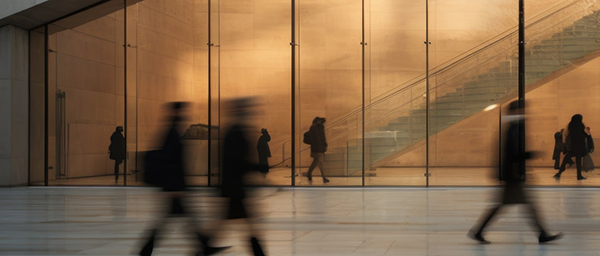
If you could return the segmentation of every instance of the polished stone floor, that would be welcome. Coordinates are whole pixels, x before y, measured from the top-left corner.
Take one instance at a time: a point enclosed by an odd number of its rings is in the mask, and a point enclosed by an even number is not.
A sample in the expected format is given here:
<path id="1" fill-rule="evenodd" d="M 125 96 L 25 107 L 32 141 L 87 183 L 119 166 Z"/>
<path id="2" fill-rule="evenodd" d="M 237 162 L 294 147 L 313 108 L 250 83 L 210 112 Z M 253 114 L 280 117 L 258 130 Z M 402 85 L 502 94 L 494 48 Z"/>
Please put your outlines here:
<path id="1" fill-rule="evenodd" d="M 499 184 L 496 171 L 492 168 L 464 167 L 438 167 L 429 169 L 430 175 L 429 186 L 462 186 L 466 187 L 483 186 L 494 186 Z M 536 186 L 569 187 L 600 187 L 600 170 L 591 171 L 583 174 L 589 179 L 581 181 L 576 179 L 576 168 L 572 167 L 566 170 L 559 182 L 552 177 L 557 171 L 552 168 L 532 167 L 528 169 L 528 184 Z M 403 186 L 422 187 L 426 186 L 425 168 L 378 168 L 368 173 L 375 175 L 365 177 L 365 186 Z M 55 186 L 123 186 L 123 176 L 116 184 L 113 175 L 94 177 L 50 180 L 48 185 Z M 251 177 L 253 183 L 262 186 L 288 186 L 292 185 L 290 168 L 274 168 L 267 176 L 257 175 Z M 303 174 L 296 177 L 296 186 L 321 186 L 338 187 L 345 186 L 355 187 L 363 185 L 361 176 L 349 177 L 329 177 L 331 182 L 325 185 L 318 176 L 310 184 Z M 190 176 L 188 180 L 189 184 L 195 186 L 205 186 L 209 183 L 207 176 Z M 141 175 L 136 179 L 135 175 L 128 175 L 127 180 L 127 186 L 144 186 Z M 306 173 L 307 168 L 300 168 L 297 173 Z M 35 182 L 31 185 L 43 185 L 43 182 Z M 321 175 L 317 169 L 314 175 Z"/>
<path id="2" fill-rule="evenodd" d="M 321 188 L 266 188 L 255 190 L 252 200 L 257 218 L 256 223 L 268 255 L 409 255 L 490 256 L 522 255 L 551 256 L 567 255 L 600 256 L 600 194 L 596 189 L 574 188 L 534 189 L 532 193 L 549 230 L 565 232 L 565 238 L 551 244 L 539 245 L 519 207 L 508 208 L 495 225 L 491 226 L 485 237 L 494 243 L 487 245 L 478 244 L 465 237 L 467 231 L 478 219 L 498 190 L 487 188 L 455 188 L 405 189 L 349 188 L 345 189 Z M 24 188 L 0 189 L 0 255 L 134 255 L 140 243 L 144 231 L 160 210 L 161 195 L 149 188 L 135 188 L 32 187 Z M 188 224 L 178 219 L 171 224 L 154 255 L 190 255 L 193 245 L 186 234 Z M 216 240 L 216 245 L 234 245 L 219 255 L 250 255 L 244 225 L 236 222 L 218 227 L 221 231 Z M 212 226 L 219 217 L 222 201 L 209 189 L 192 190 L 193 205 L 205 226 Z"/>

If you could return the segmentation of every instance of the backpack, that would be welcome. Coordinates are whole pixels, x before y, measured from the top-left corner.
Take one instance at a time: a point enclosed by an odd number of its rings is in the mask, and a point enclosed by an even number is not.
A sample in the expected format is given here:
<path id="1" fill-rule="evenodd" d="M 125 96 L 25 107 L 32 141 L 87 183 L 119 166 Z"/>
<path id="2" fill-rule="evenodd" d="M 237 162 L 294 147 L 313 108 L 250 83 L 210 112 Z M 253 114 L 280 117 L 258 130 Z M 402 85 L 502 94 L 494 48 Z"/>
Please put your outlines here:
<path id="1" fill-rule="evenodd" d="M 154 151 L 149 151 L 145 154 L 143 162 L 144 168 L 144 182 L 151 186 L 155 186 L 159 187 L 164 185 L 166 165 L 165 164 L 163 154 L 164 156 L 163 150 L 152 150 Z"/>
<path id="2" fill-rule="evenodd" d="M 312 145 L 310 135 L 310 130 L 306 132 L 305 132 L 303 136 L 303 143 L 308 144 L 310 145 L 311 143 Z"/>

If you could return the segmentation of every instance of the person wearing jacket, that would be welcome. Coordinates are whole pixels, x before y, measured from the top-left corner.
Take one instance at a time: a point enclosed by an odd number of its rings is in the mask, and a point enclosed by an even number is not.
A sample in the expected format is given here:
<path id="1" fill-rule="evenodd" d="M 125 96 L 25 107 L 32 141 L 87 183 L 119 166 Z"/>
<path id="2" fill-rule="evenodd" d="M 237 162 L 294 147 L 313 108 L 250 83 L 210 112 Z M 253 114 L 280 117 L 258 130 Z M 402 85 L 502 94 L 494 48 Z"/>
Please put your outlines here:
<path id="1" fill-rule="evenodd" d="M 591 134 L 590 127 L 586 127 L 585 130 L 587 136 L 586 137 L 586 145 L 588 150 L 587 151 L 588 153 L 584 156 L 582 166 L 582 170 L 586 172 L 592 171 L 595 167 L 592 159 L 590 154 L 594 152 L 595 148 L 594 146 L 594 142 Z"/>
<path id="2" fill-rule="evenodd" d="M 582 121 L 583 117 L 579 114 L 575 114 L 572 118 L 567 130 L 565 130 L 566 136 L 565 145 L 566 143 L 568 152 L 563 161 L 558 173 L 557 172 L 554 176 L 555 179 L 560 179 L 562 173 L 565 171 L 567 162 L 566 160 L 572 157 L 576 157 L 577 175 L 577 180 L 585 180 L 586 178 L 582 176 L 581 172 L 582 170 L 582 159 L 588 152 L 586 145 L 586 141 L 587 135 L 585 131 L 585 126 Z"/>
<path id="3" fill-rule="evenodd" d="M 552 159 L 555 160 L 554 167 L 554 169 L 560 169 L 560 163 L 561 153 L 567 154 L 566 153 L 566 147 L 564 143 L 563 142 L 563 137 L 564 129 L 559 130 L 561 131 L 555 133 L 554 135 L 555 143 L 553 155 Z M 567 158 L 563 160 L 568 162 L 566 163 L 570 165 L 574 164 L 571 158 Z"/>
<path id="4" fill-rule="evenodd" d="M 125 138 L 122 133 L 123 131 L 123 126 L 117 126 L 115 132 L 110 136 L 111 143 L 109 147 L 110 154 L 109 159 L 115 160 L 114 171 L 115 179 L 115 183 L 118 183 L 119 173 L 119 166 L 124 160 L 126 156 Z"/>
<path id="5" fill-rule="evenodd" d="M 469 237 L 481 243 L 488 244 L 489 243 L 483 236 L 483 232 L 486 227 L 504 205 L 523 204 L 527 206 L 527 210 L 533 224 L 539 233 L 538 242 L 543 243 L 558 239 L 562 237 L 562 233 L 555 235 L 549 235 L 546 231 L 541 222 L 534 206 L 527 194 L 524 188 L 525 174 L 525 161 L 531 157 L 533 153 L 523 151 L 524 148 L 522 136 L 526 133 L 523 125 L 524 119 L 522 118 L 523 110 L 518 101 L 512 101 L 509 106 L 509 114 L 514 120 L 510 122 L 505 138 L 502 163 L 500 171 L 500 179 L 504 181 L 503 189 L 497 206 L 489 210 L 482 220 L 478 227 L 474 227 L 468 234 Z"/>
<path id="6" fill-rule="evenodd" d="M 271 155 L 270 149 L 268 143 L 271 139 L 271 137 L 268 132 L 266 128 L 261 129 L 262 134 L 258 141 L 257 146 L 258 155 L 259 159 L 259 166 L 260 172 L 264 174 L 265 176 L 269 171 L 269 167 L 268 158 L 272 156 Z"/>
<path id="7" fill-rule="evenodd" d="M 327 144 L 325 135 L 324 124 L 326 122 L 326 118 L 315 117 L 308 133 L 311 147 L 311 156 L 314 160 L 308 170 L 307 177 L 309 182 L 312 182 L 312 173 L 317 166 L 318 166 L 321 172 L 324 183 L 328 183 L 329 179 L 326 178 L 324 168 L 324 155 L 327 150 Z"/>

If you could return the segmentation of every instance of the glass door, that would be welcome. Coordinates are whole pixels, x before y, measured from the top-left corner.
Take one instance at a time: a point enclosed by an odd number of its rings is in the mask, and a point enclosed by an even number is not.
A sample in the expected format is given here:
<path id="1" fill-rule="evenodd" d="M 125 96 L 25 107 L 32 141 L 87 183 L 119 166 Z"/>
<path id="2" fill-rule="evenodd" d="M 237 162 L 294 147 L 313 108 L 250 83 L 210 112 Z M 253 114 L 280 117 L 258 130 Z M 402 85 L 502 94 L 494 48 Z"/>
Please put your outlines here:
<path id="1" fill-rule="evenodd" d="M 518 1 L 507 0 L 503 1 L 469 3 L 456 1 L 429 1 L 429 105 L 429 169 L 431 174 L 429 186 L 490 186 L 499 184 L 498 175 L 499 145 L 502 107 L 517 96 L 518 78 Z"/>
<path id="2" fill-rule="evenodd" d="M 365 185 L 372 186 L 426 186 L 426 145 L 425 141 L 426 121 L 426 80 L 425 73 L 426 47 L 424 43 L 426 36 L 426 1 L 385 0 L 381 1 L 367 1 L 365 29 L 366 38 L 365 47 L 365 116 Z"/>
<path id="3" fill-rule="evenodd" d="M 124 102 L 124 15 L 123 10 L 104 13 L 94 10 L 89 12 L 81 13 L 48 25 L 49 48 L 48 57 L 48 111 L 49 115 L 48 130 L 49 185 L 124 185 L 124 160 L 127 156 L 123 133 L 125 107 Z"/>

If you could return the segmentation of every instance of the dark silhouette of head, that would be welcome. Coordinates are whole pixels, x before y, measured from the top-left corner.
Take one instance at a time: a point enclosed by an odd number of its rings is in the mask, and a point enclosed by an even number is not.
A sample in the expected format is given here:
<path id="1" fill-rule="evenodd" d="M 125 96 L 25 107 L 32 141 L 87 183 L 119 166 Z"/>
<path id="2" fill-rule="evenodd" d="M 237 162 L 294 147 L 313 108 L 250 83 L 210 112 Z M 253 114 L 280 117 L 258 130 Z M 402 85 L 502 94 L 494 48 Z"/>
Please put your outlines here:
<path id="1" fill-rule="evenodd" d="M 266 128 L 262 128 L 261 131 L 262 134 L 267 134 L 268 132 Z"/>
<path id="2" fill-rule="evenodd" d="M 582 121 L 583 118 L 581 114 L 576 114 L 572 116 L 571 121 L 568 126 L 569 133 L 570 132 L 577 131 L 585 129 L 585 127 Z"/>
<path id="3" fill-rule="evenodd" d="M 509 103 L 508 114 L 511 115 L 516 115 L 523 114 L 523 106 L 521 105 L 520 104 L 518 100 L 516 100 Z"/>
<path id="4" fill-rule="evenodd" d="M 175 123 L 177 123 L 185 120 L 184 111 L 188 108 L 189 104 L 188 102 L 171 102 L 167 104 L 167 108 L 170 113 L 170 119 Z"/>
<path id="5" fill-rule="evenodd" d="M 326 119 L 322 117 L 316 116 L 313 120 L 312 124 L 315 125 L 323 125 L 326 121 Z"/>
<path id="6" fill-rule="evenodd" d="M 117 126 L 116 128 L 116 132 L 123 132 L 124 130 L 123 126 Z"/>

